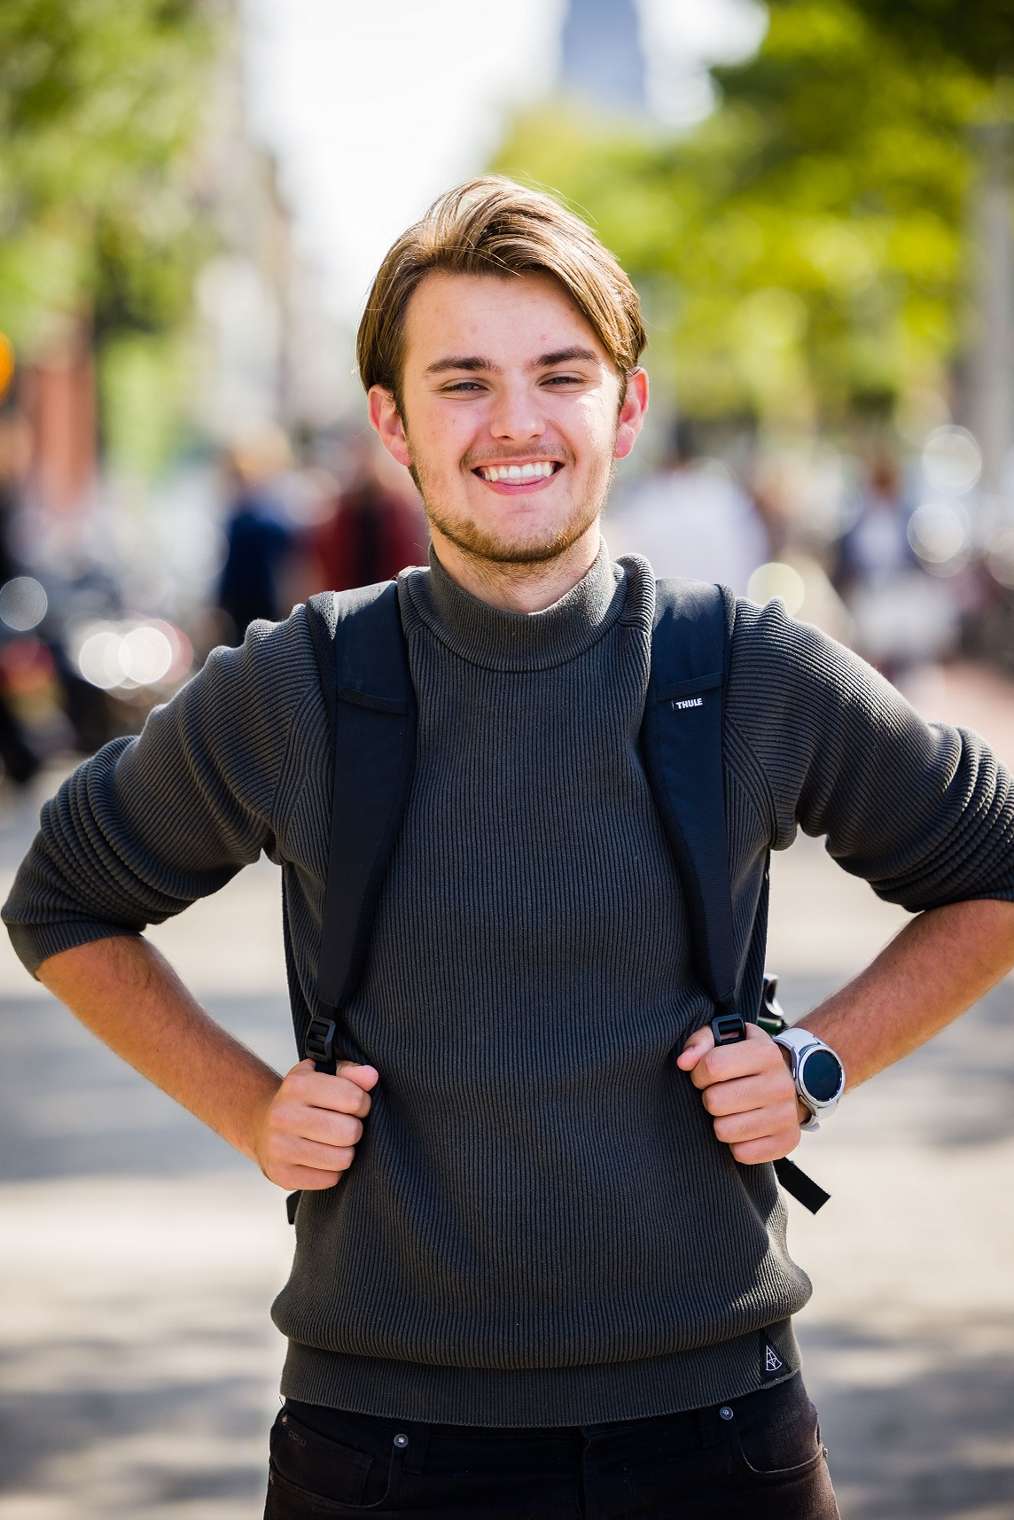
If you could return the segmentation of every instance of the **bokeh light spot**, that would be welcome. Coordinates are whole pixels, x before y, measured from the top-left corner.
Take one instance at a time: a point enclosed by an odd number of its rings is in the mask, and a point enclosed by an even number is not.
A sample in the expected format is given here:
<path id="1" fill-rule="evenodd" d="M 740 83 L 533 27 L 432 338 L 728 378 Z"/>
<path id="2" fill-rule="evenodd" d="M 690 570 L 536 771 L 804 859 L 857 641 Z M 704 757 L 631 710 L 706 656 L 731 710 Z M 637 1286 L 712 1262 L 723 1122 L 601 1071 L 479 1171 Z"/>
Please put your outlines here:
<path id="1" fill-rule="evenodd" d="M 162 629 L 149 624 L 140 624 L 129 631 L 120 641 L 119 660 L 123 673 L 131 680 L 142 685 L 156 683 L 164 677 L 173 663 L 174 649 Z"/>
<path id="2" fill-rule="evenodd" d="M 92 631 L 85 636 L 78 650 L 77 663 L 82 676 L 93 685 L 104 690 L 111 690 L 123 681 L 123 671 L 120 660 L 120 635 L 110 627 L 92 625 Z"/>
<path id="3" fill-rule="evenodd" d="M 907 535 L 912 548 L 921 560 L 931 566 L 942 566 L 964 554 L 969 544 L 969 530 L 966 516 L 956 504 L 946 501 L 932 501 L 921 504 L 911 516 L 907 529 Z"/>
<path id="4" fill-rule="evenodd" d="M 0 620 L 13 631 L 24 632 L 34 628 L 43 620 L 48 609 L 48 598 L 44 588 L 38 580 L 28 575 L 11 578 L 0 590 Z"/>
<path id="5" fill-rule="evenodd" d="M 982 469 L 982 453 L 976 438 L 966 429 L 952 424 L 934 429 L 923 444 L 922 462 L 925 479 L 931 492 L 949 495 L 960 495 L 972 489 L 979 480 Z"/>

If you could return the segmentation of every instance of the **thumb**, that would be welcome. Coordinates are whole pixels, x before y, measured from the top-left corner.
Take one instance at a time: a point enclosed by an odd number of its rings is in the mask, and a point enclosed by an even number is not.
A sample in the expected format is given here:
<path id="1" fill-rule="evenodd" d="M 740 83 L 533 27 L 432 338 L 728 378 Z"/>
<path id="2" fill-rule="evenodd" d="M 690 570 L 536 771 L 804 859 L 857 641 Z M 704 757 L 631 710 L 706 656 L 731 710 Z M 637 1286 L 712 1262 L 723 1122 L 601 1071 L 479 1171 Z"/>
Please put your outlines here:
<path id="1" fill-rule="evenodd" d="M 714 1047 L 714 1037 L 709 1025 L 697 1030 L 690 1036 L 678 1058 L 676 1063 L 681 1070 L 692 1071 L 704 1055 Z"/>
<path id="2" fill-rule="evenodd" d="M 379 1073 L 375 1067 L 350 1061 L 339 1061 L 336 1068 L 336 1074 L 343 1076 L 353 1081 L 364 1090 L 370 1091 L 379 1079 Z"/>

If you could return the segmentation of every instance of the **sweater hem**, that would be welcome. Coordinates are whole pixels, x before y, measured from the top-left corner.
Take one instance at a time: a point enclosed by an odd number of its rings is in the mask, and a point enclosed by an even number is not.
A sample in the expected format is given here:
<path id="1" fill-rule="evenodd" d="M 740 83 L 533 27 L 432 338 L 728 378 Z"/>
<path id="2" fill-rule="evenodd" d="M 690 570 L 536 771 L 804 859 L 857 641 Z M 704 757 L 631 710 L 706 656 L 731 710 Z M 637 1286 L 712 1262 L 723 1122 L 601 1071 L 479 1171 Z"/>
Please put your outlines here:
<path id="1" fill-rule="evenodd" d="M 785 1380 L 800 1370 L 801 1356 L 790 1318 L 745 1333 L 729 1341 L 641 1360 L 558 1368 L 496 1369 L 399 1362 L 329 1351 L 290 1340 L 279 1391 L 286 1398 L 362 1414 L 428 1422 L 485 1426 L 570 1426 L 645 1418 L 707 1407 Z M 781 1364 L 776 1377 L 765 1371 L 764 1341 L 773 1347 Z"/>

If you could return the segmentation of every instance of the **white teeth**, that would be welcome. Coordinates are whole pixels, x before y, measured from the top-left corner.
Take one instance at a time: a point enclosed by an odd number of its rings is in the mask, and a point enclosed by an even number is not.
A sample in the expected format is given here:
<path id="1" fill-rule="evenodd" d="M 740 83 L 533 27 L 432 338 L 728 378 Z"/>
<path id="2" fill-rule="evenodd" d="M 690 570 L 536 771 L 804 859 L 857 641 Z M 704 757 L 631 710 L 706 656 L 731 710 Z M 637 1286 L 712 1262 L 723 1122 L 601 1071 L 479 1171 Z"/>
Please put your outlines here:
<path id="1" fill-rule="evenodd" d="M 525 481 L 547 478 L 554 473 L 554 465 L 549 460 L 537 463 L 519 466 L 487 467 L 480 470 L 481 475 L 488 481 L 495 482 L 500 480 Z"/>

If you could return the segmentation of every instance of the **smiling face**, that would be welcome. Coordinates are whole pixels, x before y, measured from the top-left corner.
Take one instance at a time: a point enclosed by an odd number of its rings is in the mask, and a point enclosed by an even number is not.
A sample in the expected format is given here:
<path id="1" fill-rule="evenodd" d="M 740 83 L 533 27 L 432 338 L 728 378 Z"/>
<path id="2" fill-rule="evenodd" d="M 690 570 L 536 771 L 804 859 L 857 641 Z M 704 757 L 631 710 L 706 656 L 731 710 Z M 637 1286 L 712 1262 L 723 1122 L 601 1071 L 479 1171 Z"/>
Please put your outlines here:
<path id="1" fill-rule="evenodd" d="M 597 545 L 598 519 L 606 500 L 614 460 L 631 452 L 648 401 L 646 378 L 640 369 L 631 374 L 622 406 L 620 378 L 594 332 L 555 279 L 539 272 L 507 277 L 433 272 L 423 278 L 409 301 L 405 319 L 400 417 L 392 392 L 375 385 L 369 393 L 370 417 L 389 452 L 410 470 L 423 499 L 435 545 L 443 561 L 448 544 L 472 561 L 502 567 L 544 564 L 579 546 Z"/>

